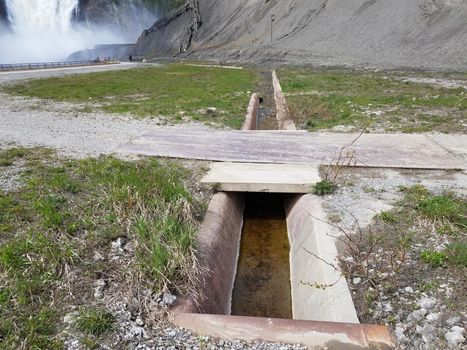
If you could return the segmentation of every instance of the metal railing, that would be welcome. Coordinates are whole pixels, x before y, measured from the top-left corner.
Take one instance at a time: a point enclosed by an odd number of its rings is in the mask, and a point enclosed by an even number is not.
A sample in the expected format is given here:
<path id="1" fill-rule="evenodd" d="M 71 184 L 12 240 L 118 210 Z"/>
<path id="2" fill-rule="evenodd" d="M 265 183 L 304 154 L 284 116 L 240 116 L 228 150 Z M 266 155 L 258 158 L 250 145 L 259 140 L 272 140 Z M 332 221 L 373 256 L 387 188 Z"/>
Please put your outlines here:
<path id="1" fill-rule="evenodd" d="M 29 70 L 42 69 L 53 68 L 74 67 L 85 66 L 98 65 L 115 64 L 120 62 L 113 60 L 87 60 L 85 61 L 72 61 L 54 62 L 32 63 L 5 64 L 0 64 L 0 71 L 8 71 Z"/>

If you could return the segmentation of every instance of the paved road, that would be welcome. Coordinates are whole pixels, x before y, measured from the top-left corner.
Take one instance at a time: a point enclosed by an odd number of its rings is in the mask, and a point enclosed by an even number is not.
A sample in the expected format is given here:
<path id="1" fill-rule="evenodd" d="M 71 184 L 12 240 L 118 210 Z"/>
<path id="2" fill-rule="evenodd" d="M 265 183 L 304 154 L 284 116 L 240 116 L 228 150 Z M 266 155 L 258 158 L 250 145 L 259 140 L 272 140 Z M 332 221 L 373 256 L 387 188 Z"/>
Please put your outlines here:
<path id="1" fill-rule="evenodd" d="M 14 81 L 28 79 L 42 78 L 75 74 L 96 72 L 117 70 L 128 69 L 133 68 L 138 66 L 138 63 L 134 63 L 122 62 L 123 63 L 108 65 L 92 66 L 76 67 L 54 68 L 34 70 L 5 72 L 0 72 L 0 84 L 2 84 Z"/>
<path id="2" fill-rule="evenodd" d="M 353 134 L 289 132 L 247 131 L 206 131 L 164 130 L 156 129 L 143 136 L 135 139 L 118 149 L 119 152 L 168 157 L 220 161 L 266 163 L 303 163 L 316 165 L 331 162 L 341 148 L 356 139 L 359 135 Z M 357 158 L 357 165 L 375 167 L 433 169 L 467 169 L 467 135 L 447 135 L 363 134 L 343 155 L 347 155 L 349 151 Z"/>

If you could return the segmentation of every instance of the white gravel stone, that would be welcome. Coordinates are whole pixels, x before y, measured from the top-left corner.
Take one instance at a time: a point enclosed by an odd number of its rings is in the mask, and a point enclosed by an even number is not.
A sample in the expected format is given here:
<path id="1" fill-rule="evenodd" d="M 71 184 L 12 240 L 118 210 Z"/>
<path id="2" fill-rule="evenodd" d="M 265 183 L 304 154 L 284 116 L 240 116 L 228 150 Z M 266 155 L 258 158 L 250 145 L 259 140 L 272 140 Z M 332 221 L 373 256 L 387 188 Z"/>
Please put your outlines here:
<path id="1" fill-rule="evenodd" d="M 79 312 L 75 311 L 64 316 L 63 322 L 67 324 L 71 324 L 74 323 L 74 322 L 79 315 Z"/>
<path id="2" fill-rule="evenodd" d="M 162 302 L 164 306 L 168 306 L 172 305 L 175 301 L 177 297 L 176 296 L 169 293 L 164 293 L 163 295 Z"/>
<path id="3" fill-rule="evenodd" d="M 398 341 L 401 342 L 405 340 L 406 338 L 406 336 L 404 334 L 406 328 L 403 324 L 399 323 L 398 323 L 395 328 L 395 334 Z"/>
<path id="4" fill-rule="evenodd" d="M 354 285 L 359 285 L 361 283 L 362 279 L 360 277 L 356 277 L 355 279 L 354 277 L 352 281 Z"/>
<path id="5" fill-rule="evenodd" d="M 418 304 L 421 308 L 429 310 L 429 309 L 433 308 L 436 304 L 436 299 L 427 297 L 423 297 L 423 298 L 419 300 Z"/>
<path id="6" fill-rule="evenodd" d="M 445 323 L 450 326 L 453 326 L 457 324 L 461 321 L 461 317 L 457 316 L 459 317 L 453 317 L 446 320 Z"/>
<path id="7" fill-rule="evenodd" d="M 419 321 L 424 318 L 427 313 L 427 310 L 425 309 L 418 309 L 420 310 L 416 310 L 410 314 L 409 315 L 407 318 L 408 321 Z"/>
<path id="8" fill-rule="evenodd" d="M 454 326 L 445 334 L 445 338 L 447 342 L 450 349 L 455 348 L 460 344 L 462 344 L 465 340 L 464 336 L 463 335 L 465 331 L 465 329 L 461 327 L 455 326 Z"/>
<path id="9" fill-rule="evenodd" d="M 426 318 L 427 320 L 428 321 L 433 323 L 438 321 L 440 319 L 441 313 L 431 313 L 429 314 L 428 314 Z"/>
<path id="10" fill-rule="evenodd" d="M 96 251 L 94 254 L 93 259 L 96 261 L 103 261 L 104 259 L 104 258 L 100 252 Z"/>
<path id="11" fill-rule="evenodd" d="M 133 326 L 130 330 L 128 334 L 126 336 L 127 339 L 136 338 L 143 338 L 145 335 L 145 331 L 143 327 L 137 326 Z"/>
<path id="12" fill-rule="evenodd" d="M 427 324 L 422 327 L 417 325 L 416 329 L 416 333 L 421 335 L 423 341 L 427 344 L 428 344 L 434 341 L 436 337 L 436 330 L 434 326 L 430 324 Z"/>

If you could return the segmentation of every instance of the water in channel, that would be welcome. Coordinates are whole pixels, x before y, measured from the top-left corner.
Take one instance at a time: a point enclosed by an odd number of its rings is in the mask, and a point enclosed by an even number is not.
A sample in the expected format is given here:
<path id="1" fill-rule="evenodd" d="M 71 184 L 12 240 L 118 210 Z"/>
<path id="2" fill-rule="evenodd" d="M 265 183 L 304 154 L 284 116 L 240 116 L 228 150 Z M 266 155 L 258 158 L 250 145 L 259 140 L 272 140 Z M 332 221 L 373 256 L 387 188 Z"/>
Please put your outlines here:
<path id="1" fill-rule="evenodd" d="M 290 249 L 287 231 L 286 220 L 282 197 L 280 195 L 256 193 L 248 195 L 246 205 L 237 274 L 234 287 L 232 305 L 232 315 L 241 316 L 264 317 L 292 319 L 289 253 Z"/>

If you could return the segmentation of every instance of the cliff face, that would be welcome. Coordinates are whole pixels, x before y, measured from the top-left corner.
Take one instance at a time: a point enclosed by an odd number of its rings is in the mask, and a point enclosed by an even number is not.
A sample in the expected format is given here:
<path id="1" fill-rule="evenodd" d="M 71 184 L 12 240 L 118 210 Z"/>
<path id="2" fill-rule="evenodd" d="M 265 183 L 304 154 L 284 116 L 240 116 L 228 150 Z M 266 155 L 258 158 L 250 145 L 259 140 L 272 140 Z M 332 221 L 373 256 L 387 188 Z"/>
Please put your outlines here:
<path id="1" fill-rule="evenodd" d="M 268 0 L 199 0 L 198 13 L 200 26 L 191 32 L 189 48 L 184 50 L 186 34 L 196 16 L 195 12 L 191 9 L 178 16 L 162 19 L 140 37 L 136 47 L 137 53 L 158 56 L 164 56 L 182 53 L 191 57 L 252 62 L 272 61 L 277 62 L 329 65 L 363 65 L 394 68 L 399 67 L 457 69 L 466 69 L 467 25 L 467 0 L 352 0 Z M 274 16 L 273 37 L 271 42 L 271 16 Z M 198 2 L 191 0 L 187 3 Z"/>
<path id="2" fill-rule="evenodd" d="M 198 0 L 188 0 L 185 4 L 167 14 L 156 22 L 148 29 L 144 30 L 138 41 L 133 53 L 138 56 L 151 54 L 157 56 L 175 56 L 179 54 L 184 53 L 190 48 L 194 36 L 202 24 L 201 19 Z"/>
<path id="3" fill-rule="evenodd" d="M 74 21 L 77 23 L 85 23 L 88 27 L 97 26 L 102 26 L 111 28 L 130 42 L 134 42 L 143 29 L 152 24 L 157 17 L 157 7 L 146 0 L 80 0 L 78 7 L 74 15 Z"/>
<path id="4" fill-rule="evenodd" d="M 0 0 L 0 29 L 1 31 L 2 29 L 1 27 L 4 26 L 8 25 L 8 16 L 6 7 L 5 0 Z"/>

